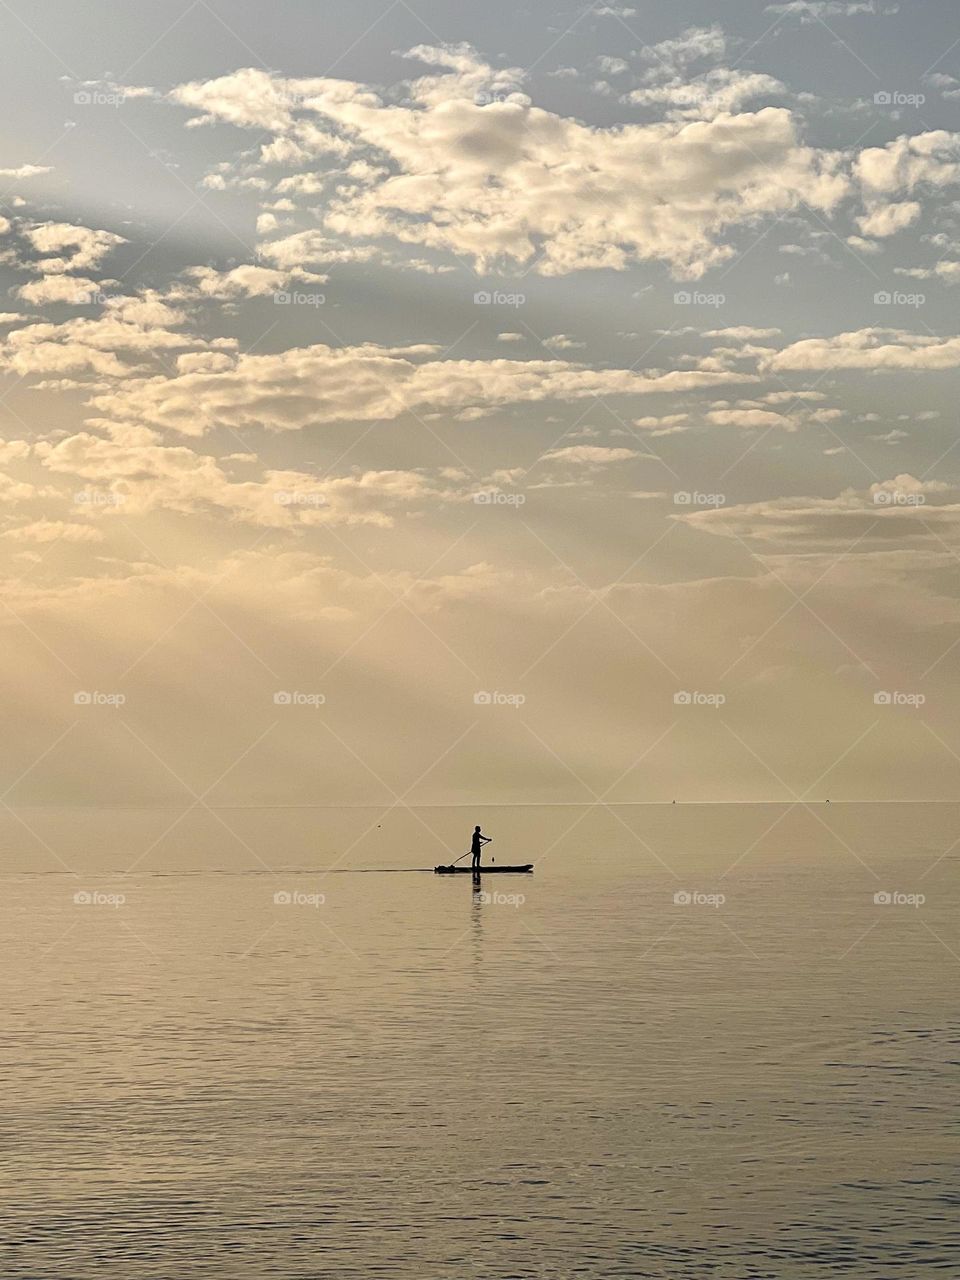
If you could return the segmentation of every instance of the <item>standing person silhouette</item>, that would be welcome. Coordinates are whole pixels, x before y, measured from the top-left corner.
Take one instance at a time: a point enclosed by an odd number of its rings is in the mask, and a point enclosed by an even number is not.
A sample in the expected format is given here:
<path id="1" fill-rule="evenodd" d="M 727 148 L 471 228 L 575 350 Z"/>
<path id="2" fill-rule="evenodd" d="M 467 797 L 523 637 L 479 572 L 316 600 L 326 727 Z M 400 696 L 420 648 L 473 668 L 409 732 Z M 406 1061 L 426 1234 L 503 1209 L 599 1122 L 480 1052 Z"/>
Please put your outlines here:
<path id="1" fill-rule="evenodd" d="M 471 865 L 474 870 L 479 870 L 480 865 L 481 851 L 484 844 L 489 842 L 492 838 L 484 836 L 481 832 L 481 828 L 478 824 L 474 829 L 471 846 L 472 860 Z"/>

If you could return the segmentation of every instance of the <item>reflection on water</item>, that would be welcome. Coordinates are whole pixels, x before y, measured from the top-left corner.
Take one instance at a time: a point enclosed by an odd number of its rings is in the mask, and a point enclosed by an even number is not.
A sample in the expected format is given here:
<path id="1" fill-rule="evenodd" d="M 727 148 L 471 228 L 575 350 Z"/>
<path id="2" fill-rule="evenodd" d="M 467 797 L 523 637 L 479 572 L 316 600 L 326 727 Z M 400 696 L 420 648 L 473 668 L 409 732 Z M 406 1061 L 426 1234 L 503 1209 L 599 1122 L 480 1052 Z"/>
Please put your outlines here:
<path id="1" fill-rule="evenodd" d="M 93 817 L 29 816 L 43 845 L 5 827 L 2 942 L 4 1114 L 0 1272 L 5 1278 L 394 1276 L 401 1277 L 808 1277 L 845 1273 L 869 1280 L 957 1273 L 956 1125 L 958 940 L 954 807 L 831 807 L 829 830 L 804 812 L 723 808 L 483 814 L 504 845 L 538 864 L 533 877 L 350 874 L 347 867 L 434 864 L 421 831 L 392 829 L 390 850 L 357 840 L 368 815 L 345 814 L 319 862 L 314 817 L 288 818 L 282 837 L 246 814 L 230 817 L 250 848 L 277 869 L 228 865 L 242 856 L 189 826 L 127 877 L 122 870 L 156 838 L 148 818 Z M 455 850 L 463 815 L 428 819 Z M 64 857 L 74 876 L 44 854 L 44 843 Z"/>

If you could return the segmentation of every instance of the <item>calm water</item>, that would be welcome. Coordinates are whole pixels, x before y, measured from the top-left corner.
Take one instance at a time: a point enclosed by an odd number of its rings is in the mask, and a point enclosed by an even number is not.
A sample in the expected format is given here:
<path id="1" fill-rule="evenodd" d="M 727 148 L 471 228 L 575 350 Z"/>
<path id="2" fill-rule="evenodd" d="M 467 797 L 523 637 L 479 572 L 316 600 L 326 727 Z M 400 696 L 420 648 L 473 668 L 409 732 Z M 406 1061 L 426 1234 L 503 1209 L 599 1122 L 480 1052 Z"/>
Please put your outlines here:
<path id="1" fill-rule="evenodd" d="M 169 830 L 178 813 L 23 813 L 2 826 L 3 1131 L 0 1272 L 6 1279 L 201 1277 L 690 1277 L 925 1277 L 959 1273 L 957 1089 L 960 1045 L 957 806 L 829 806 L 809 810 L 759 806 L 391 812 L 195 812 Z M 428 866 L 461 850 L 477 817 L 496 837 L 496 858 L 537 862 L 535 876 L 488 878 L 489 900 L 474 896 L 469 879 L 320 869 Z M 926 901 L 873 902 L 876 892 Z"/>

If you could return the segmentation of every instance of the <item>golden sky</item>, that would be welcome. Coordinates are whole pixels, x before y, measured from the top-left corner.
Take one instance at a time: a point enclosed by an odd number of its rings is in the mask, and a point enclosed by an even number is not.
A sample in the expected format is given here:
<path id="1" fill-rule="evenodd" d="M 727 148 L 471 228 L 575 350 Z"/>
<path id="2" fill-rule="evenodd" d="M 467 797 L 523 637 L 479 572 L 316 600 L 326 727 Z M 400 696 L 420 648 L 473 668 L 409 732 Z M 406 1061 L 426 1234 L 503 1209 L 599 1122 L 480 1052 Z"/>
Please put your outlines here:
<path id="1" fill-rule="evenodd" d="M 305 6 L 286 0 L 273 6 L 152 6 L 62 5 L 11 22 L 0 175 L 0 395 L 7 804 L 152 804 L 202 791 L 223 802 L 520 801 L 953 797 L 960 766 L 955 679 L 959 650 L 956 288 L 960 282 L 960 58 L 951 45 L 952 5 L 930 0 L 925 28 L 883 0 L 808 0 L 754 5 L 596 6 Z"/>

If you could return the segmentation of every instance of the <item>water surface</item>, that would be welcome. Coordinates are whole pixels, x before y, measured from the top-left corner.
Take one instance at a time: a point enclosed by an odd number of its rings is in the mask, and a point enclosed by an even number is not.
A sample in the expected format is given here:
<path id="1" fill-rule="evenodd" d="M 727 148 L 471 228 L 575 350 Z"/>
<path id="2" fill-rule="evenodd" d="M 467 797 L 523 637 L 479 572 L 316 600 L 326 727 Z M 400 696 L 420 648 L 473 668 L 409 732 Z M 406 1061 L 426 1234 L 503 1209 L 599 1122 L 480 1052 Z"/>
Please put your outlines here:
<path id="1" fill-rule="evenodd" d="M 176 812 L 23 811 L 2 825 L 3 1144 L 0 1273 L 12 1280 L 181 1277 L 656 1277 L 883 1278 L 957 1274 L 957 1093 L 959 1048 L 956 806 L 831 805 L 441 810 L 252 811 Z M 538 864 L 533 877 L 490 877 L 478 897 L 468 879 L 360 869 L 430 866 L 462 850 L 475 818 L 496 835 L 493 857 Z"/>

